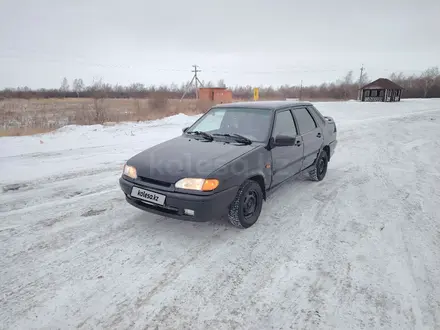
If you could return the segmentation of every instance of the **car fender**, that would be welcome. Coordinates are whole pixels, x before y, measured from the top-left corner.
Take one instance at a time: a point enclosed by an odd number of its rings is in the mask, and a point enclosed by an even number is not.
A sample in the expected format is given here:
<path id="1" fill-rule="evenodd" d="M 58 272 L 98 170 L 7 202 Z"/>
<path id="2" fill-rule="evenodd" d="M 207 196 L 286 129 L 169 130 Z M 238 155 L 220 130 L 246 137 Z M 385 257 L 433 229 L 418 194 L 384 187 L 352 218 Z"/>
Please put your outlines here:
<path id="1" fill-rule="evenodd" d="M 271 162 L 271 153 L 263 146 L 259 146 L 217 169 L 210 174 L 210 177 L 217 178 L 220 180 L 221 190 L 234 186 L 239 186 L 248 179 L 258 175 L 263 177 L 264 187 L 264 191 L 270 184 L 272 175 Z"/>
<path id="2" fill-rule="evenodd" d="M 266 191 L 270 186 L 272 176 L 269 176 L 261 170 L 254 170 L 256 171 L 251 171 L 248 176 L 243 182 L 247 180 L 252 180 L 257 181 L 260 185 L 262 189 L 264 199 L 266 199 Z M 256 180 L 254 179 L 259 178 Z"/>

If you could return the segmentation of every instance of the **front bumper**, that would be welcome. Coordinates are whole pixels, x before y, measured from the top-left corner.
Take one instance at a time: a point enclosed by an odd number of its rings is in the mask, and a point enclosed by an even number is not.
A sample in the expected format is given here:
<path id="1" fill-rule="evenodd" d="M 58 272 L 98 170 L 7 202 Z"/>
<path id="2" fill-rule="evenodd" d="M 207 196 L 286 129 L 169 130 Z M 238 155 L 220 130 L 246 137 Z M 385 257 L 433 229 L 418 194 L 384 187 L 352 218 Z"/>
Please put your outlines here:
<path id="1" fill-rule="evenodd" d="M 126 197 L 128 203 L 135 207 L 148 212 L 176 219 L 191 221 L 208 221 L 214 218 L 218 218 L 226 214 L 229 206 L 235 198 L 238 188 L 237 186 L 220 192 L 209 195 L 196 195 L 173 192 L 162 190 L 145 185 L 141 185 L 129 181 L 120 176 L 119 182 L 120 186 Z M 134 186 L 161 194 L 166 196 L 165 205 L 155 205 L 147 203 L 139 199 L 130 196 L 132 189 Z M 184 209 L 189 209 L 194 211 L 194 215 L 188 215 L 184 214 Z"/>

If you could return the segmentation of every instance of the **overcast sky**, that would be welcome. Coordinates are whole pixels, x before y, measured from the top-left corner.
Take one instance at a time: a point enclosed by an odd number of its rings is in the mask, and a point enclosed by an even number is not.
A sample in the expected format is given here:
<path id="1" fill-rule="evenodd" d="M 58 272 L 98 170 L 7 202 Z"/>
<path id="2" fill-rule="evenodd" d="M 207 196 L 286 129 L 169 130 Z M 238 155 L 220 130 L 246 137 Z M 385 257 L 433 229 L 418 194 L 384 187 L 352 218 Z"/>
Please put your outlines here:
<path id="1" fill-rule="evenodd" d="M 223 78 L 227 85 L 249 84 L 254 86 L 261 85 L 299 84 L 302 79 L 307 84 L 335 81 L 351 69 L 358 77 L 360 66 L 364 65 L 370 78 L 388 76 L 393 71 L 402 71 L 409 74 L 417 73 L 430 66 L 440 66 L 440 0 L 319 0 L 222 0 L 218 1 L 200 0 L 173 1 L 129 0 L 122 1 L 98 0 L 0 0 L 0 88 L 26 86 L 33 88 L 48 87 L 59 87 L 64 76 L 70 80 L 81 77 L 87 85 L 97 78 L 112 84 L 126 84 L 137 82 L 148 84 L 180 84 L 191 78 L 191 65 L 197 64 L 201 67 L 200 80 L 215 81 Z"/>

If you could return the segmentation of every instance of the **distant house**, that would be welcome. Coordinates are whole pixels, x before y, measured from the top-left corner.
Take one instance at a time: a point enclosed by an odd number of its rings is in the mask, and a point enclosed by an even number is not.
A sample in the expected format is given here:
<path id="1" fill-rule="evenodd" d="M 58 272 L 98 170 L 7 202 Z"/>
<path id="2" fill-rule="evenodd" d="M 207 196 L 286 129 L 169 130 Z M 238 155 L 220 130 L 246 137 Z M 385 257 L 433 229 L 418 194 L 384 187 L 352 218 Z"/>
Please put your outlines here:
<path id="1" fill-rule="evenodd" d="M 209 87 L 205 88 L 199 88 L 199 99 L 202 100 L 207 100 L 222 103 L 227 103 L 232 102 L 232 91 L 222 87 Z"/>
<path id="2" fill-rule="evenodd" d="M 403 89 L 403 88 L 390 80 L 385 78 L 380 78 L 364 86 L 360 90 L 360 100 L 363 102 L 391 102 L 400 101 Z"/>

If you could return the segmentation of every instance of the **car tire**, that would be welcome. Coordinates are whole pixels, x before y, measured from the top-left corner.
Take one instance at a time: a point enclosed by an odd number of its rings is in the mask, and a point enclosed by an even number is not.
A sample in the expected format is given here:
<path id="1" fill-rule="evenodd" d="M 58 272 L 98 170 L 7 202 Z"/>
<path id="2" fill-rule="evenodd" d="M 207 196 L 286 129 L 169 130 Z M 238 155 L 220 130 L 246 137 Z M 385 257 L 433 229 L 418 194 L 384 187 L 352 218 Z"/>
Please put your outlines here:
<path id="1" fill-rule="evenodd" d="M 240 187 L 234 200 L 231 204 L 229 209 L 228 216 L 229 222 L 234 226 L 241 229 L 250 227 L 256 223 L 261 212 L 263 200 L 263 193 L 259 184 L 252 180 L 246 180 Z"/>
<path id="2" fill-rule="evenodd" d="M 322 150 L 315 162 L 312 169 L 309 173 L 310 177 L 313 181 L 319 181 L 323 180 L 326 174 L 328 165 L 328 156 L 326 151 Z"/>

